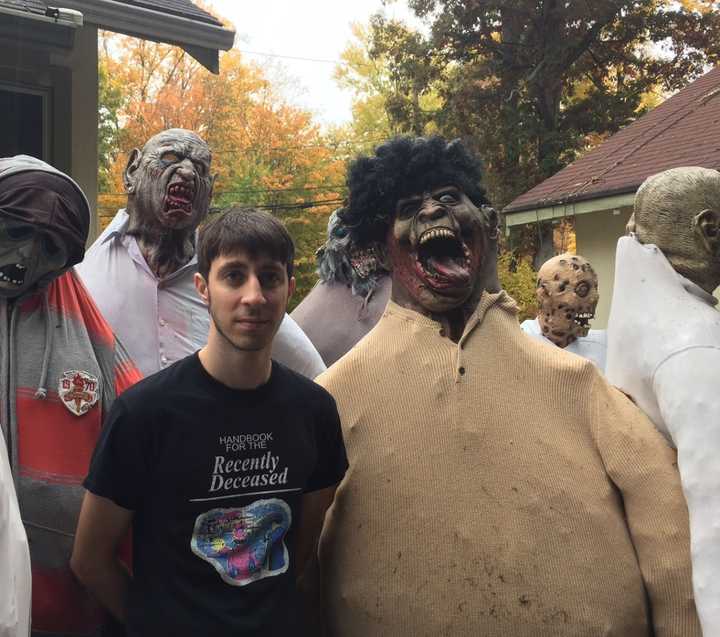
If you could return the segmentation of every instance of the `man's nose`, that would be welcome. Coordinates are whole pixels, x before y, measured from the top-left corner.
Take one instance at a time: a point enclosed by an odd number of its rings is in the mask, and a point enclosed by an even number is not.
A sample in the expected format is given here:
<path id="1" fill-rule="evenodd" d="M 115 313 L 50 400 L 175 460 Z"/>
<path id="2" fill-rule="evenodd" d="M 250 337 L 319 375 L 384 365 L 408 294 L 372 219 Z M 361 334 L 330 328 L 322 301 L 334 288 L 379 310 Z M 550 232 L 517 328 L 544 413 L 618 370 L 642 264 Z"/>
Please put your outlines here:
<path id="1" fill-rule="evenodd" d="M 254 275 L 250 275 L 247 279 L 243 296 L 243 303 L 250 305 L 261 305 L 266 303 L 266 299 L 263 292 L 262 286 L 258 278 Z"/>

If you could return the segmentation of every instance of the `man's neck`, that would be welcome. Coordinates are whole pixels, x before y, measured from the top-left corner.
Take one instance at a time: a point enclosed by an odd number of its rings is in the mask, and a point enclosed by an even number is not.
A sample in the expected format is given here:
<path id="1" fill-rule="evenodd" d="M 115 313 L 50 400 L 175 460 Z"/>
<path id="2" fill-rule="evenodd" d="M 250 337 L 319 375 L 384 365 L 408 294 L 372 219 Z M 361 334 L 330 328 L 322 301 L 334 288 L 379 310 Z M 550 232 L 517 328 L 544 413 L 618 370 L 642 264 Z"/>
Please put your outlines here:
<path id="1" fill-rule="evenodd" d="M 238 350 L 228 343 L 211 325 L 207 344 L 199 352 L 200 362 L 208 373 L 219 382 L 230 388 L 244 390 L 255 389 L 269 380 L 272 368 L 271 353 L 270 347 L 262 350 Z"/>

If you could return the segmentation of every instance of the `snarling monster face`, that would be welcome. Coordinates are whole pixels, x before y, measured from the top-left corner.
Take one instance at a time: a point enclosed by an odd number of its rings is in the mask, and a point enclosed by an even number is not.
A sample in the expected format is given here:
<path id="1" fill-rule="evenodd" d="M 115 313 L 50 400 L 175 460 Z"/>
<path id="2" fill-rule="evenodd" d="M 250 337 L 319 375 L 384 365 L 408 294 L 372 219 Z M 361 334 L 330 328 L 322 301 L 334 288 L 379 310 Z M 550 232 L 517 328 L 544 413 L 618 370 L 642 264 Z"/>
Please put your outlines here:
<path id="1" fill-rule="evenodd" d="M 459 307 L 469 299 L 477 283 L 479 270 L 487 251 L 489 208 L 478 209 L 468 197 L 456 186 L 448 184 L 424 193 L 402 198 L 397 202 L 394 219 L 388 233 L 387 246 L 392 268 L 394 299 L 397 285 L 413 304 L 430 313 L 444 313 Z"/>
<path id="2" fill-rule="evenodd" d="M 336 281 L 351 285 L 354 293 L 363 296 L 374 286 L 373 281 L 387 274 L 380 262 L 376 248 L 372 244 L 369 248 L 360 249 L 352 242 L 348 228 L 341 222 L 336 209 L 329 218 L 326 242 L 316 253 L 320 278 L 325 282 Z"/>
<path id="3" fill-rule="evenodd" d="M 125 180 L 129 195 L 129 210 L 140 217 L 142 224 L 172 230 L 195 229 L 207 214 L 212 190 L 213 179 L 210 175 L 211 154 L 206 143 L 192 132 L 179 129 L 171 129 L 155 136 L 148 141 L 142 151 L 134 151 L 127 168 Z"/>
<path id="4" fill-rule="evenodd" d="M 65 266 L 68 256 L 65 246 L 49 233 L 39 230 L 32 224 L 12 219 L 8 219 L 0 215 L 0 296 L 11 298 L 19 296 L 29 290 L 38 281 L 52 272 L 59 271 Z"/>
<path id="5" fill-rule="evenodd" d="M 539 304 L 538 319 L 543 335 L 559 347 L 564 348 L 581 336 L 587 336 L 590 327 L 589 322 L 594 316 L 599 297 L 597 276 L 589 262 L 579 255 L 563 254 L 548 260 L 539 270 L 536 293 Z"/>

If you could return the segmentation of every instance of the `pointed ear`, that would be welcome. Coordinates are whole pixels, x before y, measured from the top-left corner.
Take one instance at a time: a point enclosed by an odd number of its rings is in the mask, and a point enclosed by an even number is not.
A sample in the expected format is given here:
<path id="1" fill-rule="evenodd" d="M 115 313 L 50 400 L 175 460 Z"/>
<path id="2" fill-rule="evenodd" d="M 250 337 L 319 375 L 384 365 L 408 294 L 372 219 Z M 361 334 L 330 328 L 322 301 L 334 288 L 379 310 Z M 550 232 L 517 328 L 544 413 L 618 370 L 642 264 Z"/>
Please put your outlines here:
<path id="1" fill-rule="evenodd" d="M 493 208 L 489 206 L 483 205 L 481 209 L 483 214 L 484 214 L 488 230 L 488 238 L 494 240 L 498 238 L 499 234 L 499 219 L 497 211 Z"/>
<path id="2" fill-rule="evenodd" d="M 711 209 L 705 209 L 693 218 L 692 225 L 695 232 L 705 247 L 708 253 L 715 257 L 720 257 L 720 213 Z"/>
<path id="3" fill-rule="evenodd" d="M 130 154 L 123 176 L 123 181 L 125 189 L 129 194 L 134 192 L 135 186 L 135 174 L 140 164 L 142 154 L 140 149 L 134 148 Z"/>

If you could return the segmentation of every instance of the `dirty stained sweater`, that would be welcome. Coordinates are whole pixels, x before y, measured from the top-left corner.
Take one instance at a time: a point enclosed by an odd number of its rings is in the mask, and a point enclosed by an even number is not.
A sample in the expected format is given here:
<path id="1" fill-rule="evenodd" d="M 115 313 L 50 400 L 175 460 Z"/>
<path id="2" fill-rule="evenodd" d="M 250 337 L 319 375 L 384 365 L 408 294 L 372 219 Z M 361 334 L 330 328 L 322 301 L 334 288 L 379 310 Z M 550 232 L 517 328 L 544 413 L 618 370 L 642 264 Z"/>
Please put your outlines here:
<path id="1" fill-rule="evenodd" d="M 350 466 L 325 523 L 320 550 L 328 624 L 333 637 L 378 636 L 590 637 L 695 636 L 701 635 L 692 594 L 687 511 L 677 472 L 675 453 L 636 407 L 603 379 L 593 364 L 559 349 L 548 348 L 524 335 L 516 321 L 514 302 L 504 293 L 484 294 L 457 345 L 441 335 L 439 323 L 391 302 L 372 333 L 317 380 L 334 395 L 340 411 Z"/>

